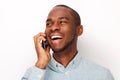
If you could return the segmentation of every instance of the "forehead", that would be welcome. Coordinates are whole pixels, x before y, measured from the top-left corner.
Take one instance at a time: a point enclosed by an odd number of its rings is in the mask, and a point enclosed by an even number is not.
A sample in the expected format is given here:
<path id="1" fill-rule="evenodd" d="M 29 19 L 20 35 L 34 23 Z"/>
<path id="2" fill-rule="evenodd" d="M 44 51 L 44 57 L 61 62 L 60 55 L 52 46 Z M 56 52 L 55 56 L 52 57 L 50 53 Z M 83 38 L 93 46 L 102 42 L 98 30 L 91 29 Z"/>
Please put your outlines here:
<path id="1" fill-rule="evenodd" d="M 65 17 L 69 19 L 73 19 L 73 15 L 72 17 L 71 12 L 68 8 L 62 7 L 54 7 L 50 12 L 48 16 L 48 20 L 49 19 L 53 18 L 54 20 L 54 18 Z"/>

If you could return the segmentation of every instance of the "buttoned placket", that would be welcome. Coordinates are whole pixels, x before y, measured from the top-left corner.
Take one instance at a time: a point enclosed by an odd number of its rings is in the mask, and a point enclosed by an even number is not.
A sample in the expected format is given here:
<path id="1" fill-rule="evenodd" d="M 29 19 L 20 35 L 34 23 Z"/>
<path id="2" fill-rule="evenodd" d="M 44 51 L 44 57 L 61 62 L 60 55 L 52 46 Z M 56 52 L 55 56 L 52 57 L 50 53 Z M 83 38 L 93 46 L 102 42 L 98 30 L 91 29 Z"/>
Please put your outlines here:
<path id="1" fill-rule="evenodd" d="M 50 65 L 51 65 L 51 69 L 52 68 L 59 73 L 63 74 L 63 76 L 62 80 L 70 80 L 71 70 L 74 70 L 79 64 L 80 57 L 78 53 L 75 58 L 70 62 L 66 68 L 61 64 L 59 63 L 54 59 L 52 61 Z"/>

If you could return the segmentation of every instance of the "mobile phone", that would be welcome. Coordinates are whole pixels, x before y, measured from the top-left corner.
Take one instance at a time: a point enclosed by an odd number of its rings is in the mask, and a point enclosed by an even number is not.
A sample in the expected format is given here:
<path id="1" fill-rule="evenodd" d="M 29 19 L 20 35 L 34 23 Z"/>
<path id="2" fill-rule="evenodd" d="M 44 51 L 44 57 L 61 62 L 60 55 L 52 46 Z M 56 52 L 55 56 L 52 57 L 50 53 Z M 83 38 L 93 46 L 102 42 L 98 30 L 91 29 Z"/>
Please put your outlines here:
<path id="1" fill-rule="evenodd" d="M 47 41 L 42 41 L 42 46 L 45 50 L 49 44 Z"/>

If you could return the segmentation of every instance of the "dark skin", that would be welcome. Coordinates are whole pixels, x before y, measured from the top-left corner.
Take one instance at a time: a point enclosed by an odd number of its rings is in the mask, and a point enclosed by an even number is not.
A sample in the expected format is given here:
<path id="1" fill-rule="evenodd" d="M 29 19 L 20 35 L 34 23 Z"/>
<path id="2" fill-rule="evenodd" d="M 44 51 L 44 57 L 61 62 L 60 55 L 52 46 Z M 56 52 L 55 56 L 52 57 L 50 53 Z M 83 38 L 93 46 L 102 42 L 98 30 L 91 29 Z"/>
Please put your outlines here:
<path id="1" fill-rule="evenodd" d="M 75 26 L 74 21 L 75 21 L 72 15 L 71 14 L 70 10 L 64 7 L 54 7 L 50 12 L 46 21 L 46 26 L 45 33 L 40 33 L 35 36 L 34 37 L 34 41 L 37 54 L 38 58 L 37 63 L 36 61 L 36 66 L 41 69 L 45 69 L 50 61 L 51 60 L 50 49 L 50 47 L 53 51 L 53 55 L 54 59 L 60 63 L 66 68 L 69 63 L 75 56 L 77 52 L 77 40 L 78 36 L 82 34 L 83 30 L 83 29 L 82 25 Z M 39 42 L 40 40 L 44 40 L 45 42 L 46 38 L 49 43 L 49 45 L 46 50 L 42 48 L 40 43 Z M 57 39 L 52 39 L 55 37 L 57 37 Z"/>

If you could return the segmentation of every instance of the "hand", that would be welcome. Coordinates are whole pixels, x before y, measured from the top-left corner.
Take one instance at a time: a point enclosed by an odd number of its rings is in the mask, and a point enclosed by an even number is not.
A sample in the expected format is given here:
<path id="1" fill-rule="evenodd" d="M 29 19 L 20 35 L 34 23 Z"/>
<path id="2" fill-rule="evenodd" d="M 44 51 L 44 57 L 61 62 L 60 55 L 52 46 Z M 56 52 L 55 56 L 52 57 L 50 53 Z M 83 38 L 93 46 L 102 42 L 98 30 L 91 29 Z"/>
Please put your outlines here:
<path id="1" fill-rule="evenodd" d="M 40 33 L 34 36 L 34 42 L 37 55 L 38 59 L 35 65 L 35 66 L 39 68 L 44 69 L 46 68 L 51 59 L 50 51 L 50 47 L 48 45 L 46 49 L 43 48 L 42 45 L 41 41 L 44 40 L 42 41 L 46 41 L 45 36 L 46 38 L 46 34 L 42 33 Z"/>

